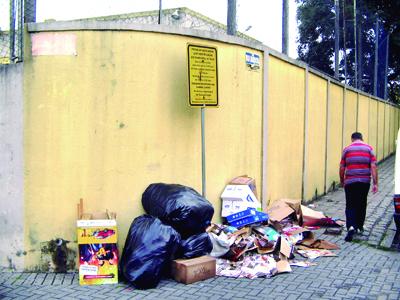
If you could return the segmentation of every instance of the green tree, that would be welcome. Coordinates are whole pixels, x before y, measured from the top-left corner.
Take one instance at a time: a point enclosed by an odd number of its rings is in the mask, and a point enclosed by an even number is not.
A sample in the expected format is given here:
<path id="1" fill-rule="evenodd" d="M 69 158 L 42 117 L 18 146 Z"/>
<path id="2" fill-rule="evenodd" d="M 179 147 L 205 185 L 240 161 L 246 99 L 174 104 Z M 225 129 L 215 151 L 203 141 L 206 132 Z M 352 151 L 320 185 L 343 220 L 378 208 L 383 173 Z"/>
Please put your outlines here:
<path id="1" fill-rule="evenodd" d="M 360 75 L 357 86 L 368 93 L 373 93 L 375 48 L 375 21 L 378 17 L 381 25 L 378 35 L 380 41 L 379 54 L 379 78 L 385 78 L 385 61 L 386 49 L 385 38 L 390 31 L 388 81 L 390 99 L 395 102 L 399 102 L 400 88 L 400 75 L 399 22 L 398 13 L 400 9 L 400 0 L 390 1 L 375 0 L 365 1 L 357 0 L 357 15 L 356 24 L 357 44 L 358 49 L 357 70 Z M 299 59 L 327 74 L 333 76 L 334 72 L 335 10 L 335 0 L 296 0 L 298 5 L 297 14 L 299 33 L 298 44 L 298 53 Z M 340 0 L 340 33 L 340 80 L 354 86 L 356 82 L 355 73 L 355 60 L 354 19 L 353 0 Z M 380 80 L 379 91 L 379 96 L 383 97 L 383 84 L 384 80 Z M 345 61 L 346 65 L 347 74 L 345 74 Z"/>

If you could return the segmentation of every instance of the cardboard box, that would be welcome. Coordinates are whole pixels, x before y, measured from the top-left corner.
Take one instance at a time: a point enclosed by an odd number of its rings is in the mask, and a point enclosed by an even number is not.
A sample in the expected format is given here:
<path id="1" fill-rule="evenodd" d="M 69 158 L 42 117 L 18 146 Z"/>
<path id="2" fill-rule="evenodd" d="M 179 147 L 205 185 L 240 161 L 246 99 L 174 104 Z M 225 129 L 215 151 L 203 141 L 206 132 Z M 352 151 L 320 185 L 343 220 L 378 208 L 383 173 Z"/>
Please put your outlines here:
<path id="1" fill-rule="evenodd" d="M 119 257 L 117 245 L 117 224 L 115 214 L 105 213 L 83 213 L 83 208 L 78 206 L 77 236 L 79 255 L 79 283 L 82 285 L 93 285 L 118 283 L 118 263 Z M 113 219 L 106 219 L 109 217 L 114 217 Z M 92 219 L 94 218 L 102 218 L 100 219 Z M 83 218 L 90 218 L 88 219 L 81 219 Z"/>
<path id="2" fill-rule="evenodd" d="M 276 201 L 275 201 L 268 207 L 267 212 L 272 223 L 273 222 L 279 222 L 283 220 L 285 218 L 295 213 L 294 215 L 293 215 L 296 221 L 298 221 L 299 225 L 302 225 L 303 221 L 302 217 L 301 204 L 301 200 L 299 199 L 281 199 Z"/>
<path id="3" fill-rule="evenodd" d="M 187 259 L 177 259 L 172 262 L 171 271 L 172 277 L 177 281 L 186 284 L 190 284 L 199 281 L 205 280 L 216 276 L 216 259 L 210 256 L 202 256 L 197 258 Z"/>
<path id="4" fill-rule="evenodd" d="M 258 197 L 257 192 L 256 186 L 255 179 L 252 178 L 247 176 L 248 175 L 241 175 L 243 176 L 239 176 L 233 179 L 228 183 L 231 185 L 248 185 L 256 197 Z"/>
<path id="5" fill-rule="evenodd" d="M 256 197 L 248 185 L 227 185 L 224 190 L 221 196 L 222 202 L 222 209 L 221 216 L 223 217 L 246 210 L 248 208 L 254 208 L 260 211 L 261 207 L 261 204 Z"/>

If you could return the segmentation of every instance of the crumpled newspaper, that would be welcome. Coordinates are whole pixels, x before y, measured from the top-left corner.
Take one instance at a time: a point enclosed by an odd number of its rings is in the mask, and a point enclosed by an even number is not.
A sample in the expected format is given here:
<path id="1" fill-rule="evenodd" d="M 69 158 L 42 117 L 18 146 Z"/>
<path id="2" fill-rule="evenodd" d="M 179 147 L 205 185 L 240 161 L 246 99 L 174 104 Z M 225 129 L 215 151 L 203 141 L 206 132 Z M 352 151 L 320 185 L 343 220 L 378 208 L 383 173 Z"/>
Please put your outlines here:
<path id="1" fill-rule="evenodd" d="M 242 261 L 234 262 L 224 259 L 217 259 L 217 270 L 216 272 L 217 276 L 221 276 L 239 278 L 247 278 L 251 279 L 259 277 L 263 277 L 267 278 L 271 277 L 277 273 L 277 268 L 275 259 L 270 255 L 252 254 L 254 255 L 245 255 Z"/>

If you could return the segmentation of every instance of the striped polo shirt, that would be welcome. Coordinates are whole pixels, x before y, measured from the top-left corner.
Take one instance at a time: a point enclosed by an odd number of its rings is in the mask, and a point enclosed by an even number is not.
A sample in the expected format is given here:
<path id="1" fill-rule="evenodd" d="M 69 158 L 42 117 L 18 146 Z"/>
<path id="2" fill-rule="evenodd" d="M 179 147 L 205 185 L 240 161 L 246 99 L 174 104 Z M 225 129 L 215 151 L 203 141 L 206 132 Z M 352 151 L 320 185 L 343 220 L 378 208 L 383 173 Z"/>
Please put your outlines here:
<path id="1" fill-rule="evenodd" d="M 344 183 L 345 185 L 350 184 L 355 182 L 359 182 L 370 183 L 371 177 L 371 164 L 376 164 L 376 158 L 373 151 L 373 148 L 369 145 L 361 141 L 357 141 L 346 147 L 343 151 L 341 160 L 340 165 L 345 168 L 345 174 Z"/>

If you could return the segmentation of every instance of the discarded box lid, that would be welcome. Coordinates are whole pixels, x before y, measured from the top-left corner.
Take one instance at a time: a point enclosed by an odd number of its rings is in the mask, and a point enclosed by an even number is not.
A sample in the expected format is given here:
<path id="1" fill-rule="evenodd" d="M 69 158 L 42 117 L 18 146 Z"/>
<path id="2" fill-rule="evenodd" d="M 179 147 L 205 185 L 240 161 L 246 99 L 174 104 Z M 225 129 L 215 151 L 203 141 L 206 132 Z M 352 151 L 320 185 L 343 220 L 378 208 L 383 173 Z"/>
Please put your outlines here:
<path id="1" fill-rule="evenodd" d="M 257 197 L 257 191 L 256 186 L 255 179 L 252 178 L 246 175 L 242 175 L 232 179 L 229 183 L 231 185 L 248 185 L 256 197 Z"/>
<path id="2" fill-rule="evenodd" d="M 256 223 L 263 222 L 268 220 L 268 216 L 267 214 L 262 212 L 256 211 L 256 214 L 254 215 L 250 215 L 250 216 L 235 220 L 230 222 L 230 225 L 236 227 L 240 227 Z"/>

